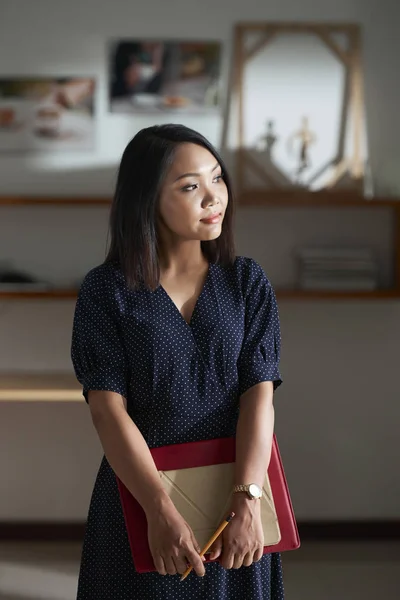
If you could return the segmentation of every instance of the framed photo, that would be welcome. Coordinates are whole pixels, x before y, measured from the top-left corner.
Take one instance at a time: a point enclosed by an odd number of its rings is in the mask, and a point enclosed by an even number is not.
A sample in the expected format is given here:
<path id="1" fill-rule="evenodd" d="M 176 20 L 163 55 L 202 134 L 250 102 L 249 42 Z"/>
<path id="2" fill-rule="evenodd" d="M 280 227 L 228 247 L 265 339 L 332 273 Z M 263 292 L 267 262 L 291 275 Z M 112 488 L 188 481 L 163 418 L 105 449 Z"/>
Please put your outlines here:
<path id="1" fill-rule="evenodd" d="M 217 111 L 220 104 L 220 70 L 221 46 L 219 42 L 197 41 L 127 40 L 119 40 L 110 45 L 109 68 L 110 68 L 109 87 L 110 112 L 122 114 L 178 112 L 204 114 Z"/>
<path id="2" fill-rule="evenodd" d="M 43 151 L 72 151 L 93 149 L 95 142 L 94 101 L 95 82 L 93 78 L 76 77 L 64 78 L 18 77 L 20 78 L 0 78 L 0 152 L 28 151 L 32 150 Z"/>

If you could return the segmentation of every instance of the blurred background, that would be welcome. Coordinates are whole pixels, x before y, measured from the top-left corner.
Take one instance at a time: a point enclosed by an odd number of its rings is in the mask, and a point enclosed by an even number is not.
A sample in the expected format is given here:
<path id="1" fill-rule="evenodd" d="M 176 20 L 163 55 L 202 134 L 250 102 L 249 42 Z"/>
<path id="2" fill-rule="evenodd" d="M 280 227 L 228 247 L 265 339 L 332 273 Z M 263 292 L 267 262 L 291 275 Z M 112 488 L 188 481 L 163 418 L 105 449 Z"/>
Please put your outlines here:
<path id="1" fill-rule="evenodd" d="M 237 195 L 237 253 L 252 256 L 264 267 L 277 292 L 282 326 L 282 371 L 285 383 L 276 395 L 277 433 L 302 541 L 302 549 L 284 556 L 287 600 L 399 598 L 400 518 L 399 438 L 400 396 L 397 378 L 400 349 L 400 83 L 398 72 L 400 6 L 397 0 L 282 0 L 263 3 L 256 0 L 182 0 L 112 1 L 0 0 L 0 600 L 72 600 L 75 596 L 81 543 L 90 496 L 102 453 L 88 411 L 72 375 L 69 351 L 76 290 L 85 273 L 104 259 L 109 206 L 121 154 L 128 141 L 140 128 L 156 123 L 179 122 L 199 130 L 222 151 L 234 175 Z"/>

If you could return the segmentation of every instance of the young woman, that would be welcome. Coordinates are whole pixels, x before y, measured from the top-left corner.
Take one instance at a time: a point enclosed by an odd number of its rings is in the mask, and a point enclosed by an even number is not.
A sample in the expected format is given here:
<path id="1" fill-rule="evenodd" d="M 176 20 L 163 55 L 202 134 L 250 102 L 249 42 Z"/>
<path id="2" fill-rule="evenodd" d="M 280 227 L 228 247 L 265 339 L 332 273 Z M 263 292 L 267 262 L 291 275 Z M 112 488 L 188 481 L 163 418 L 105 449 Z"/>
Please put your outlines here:
<path id="1" fill-rule="evenodd" d="M 263 541 L 259 500 L 244 492 L 233 493 L 232 510 L 237 514 L 213 549 L 214 562 L 204 565 L 199 555 L 199 547 L 191 530 L 164 491 L 148 448 L 236 435 L 235 484 L 262 486 L 269 461 L 274 424 L 273 391 L 281 381 L 278 367 L 280 344 L 279 320 L 274 292 L 261 267 L 251 258 L 235 257 L 232 232 L 233 208 L 231 185 L 221 157 L 203 136 L 181 125 L 164 125 L 143 129 L 130 141 L 122 157 L 110 220 L 111 242 L 106 262 L 90 271 L 82 285 L 76 307 L 72 346 L 72 359 L 105 454 L 98 474 L 89 513 L 79 579 L 78 600 L 222 600 L 283 600 L 283 590 L 280 555 L 262 555 Z M 124 522 L 115 476 L 116 473 L 147 513 L 148 537 L 157 572 L 141 574 L 135 572 Z M 179 576 L 189 562 L 195 570 L 182 584 Z"/>

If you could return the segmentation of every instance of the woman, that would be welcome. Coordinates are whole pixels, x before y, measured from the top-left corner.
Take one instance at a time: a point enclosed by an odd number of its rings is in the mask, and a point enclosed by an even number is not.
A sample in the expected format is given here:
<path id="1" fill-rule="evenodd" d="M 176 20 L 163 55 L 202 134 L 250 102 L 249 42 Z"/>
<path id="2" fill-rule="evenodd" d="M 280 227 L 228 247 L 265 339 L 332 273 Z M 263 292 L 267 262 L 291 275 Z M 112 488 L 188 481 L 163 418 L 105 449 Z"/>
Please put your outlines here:
<path id="1" fill-rule="evenodd" d="M 263 539 L 258 501 L 244 492 L 233 493 L 232 509 L 237 515 L 213 549 L 214 563 L 203 565 L 193 533 L 165 493 L 149 450 L 153 447 L 236 435 L 235 484 L 262 484 L 270 456 L 274 420 L 273 391 L 281 382 L 278 368 L 280 339 L 278 315 L 274 293 L 261 267 L 254 260 L 234 256 L 232 225 L 233 208 L 231 185 L 220 156 L 203 136 L 180 125 L 165 125 L 143 129 L 130 141 L 122 157 L 111 215 L 111 246 L 105 263 L 89 272 L 82 285 L 76 308 L 72 349 L 73 363 L 105 453 L 95 485 L 87 525 L 79 581 L 78 600 L 116 600 L 284 599 L 280 555 L 262 555 Z M 133 565 L 114 473 L 116 473 L 147 513 L 149 546 L 158 572 L 137 574 Z M 188 561 L 196 570 L 181 584 L 177 573 L 184 573 Z"/>

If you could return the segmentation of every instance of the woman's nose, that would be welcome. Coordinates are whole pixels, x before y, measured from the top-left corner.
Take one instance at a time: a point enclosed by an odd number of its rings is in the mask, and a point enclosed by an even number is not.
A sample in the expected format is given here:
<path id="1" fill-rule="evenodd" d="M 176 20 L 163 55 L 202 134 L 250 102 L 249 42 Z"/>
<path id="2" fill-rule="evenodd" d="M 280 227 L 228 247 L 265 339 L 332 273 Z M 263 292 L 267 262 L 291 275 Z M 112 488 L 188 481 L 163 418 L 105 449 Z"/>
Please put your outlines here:
<path id="1" fill-rule="evenodd" d="M 212 206 L 219 203 L 219 201 L 218 197 L 214 194 L 210 192 L 205 197 L 203 201 L 203 205 L 206 206 Z"/>

